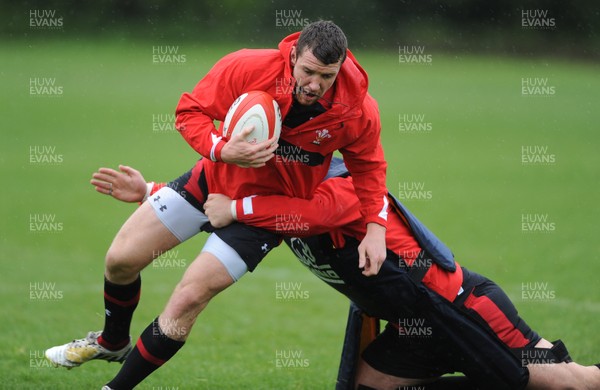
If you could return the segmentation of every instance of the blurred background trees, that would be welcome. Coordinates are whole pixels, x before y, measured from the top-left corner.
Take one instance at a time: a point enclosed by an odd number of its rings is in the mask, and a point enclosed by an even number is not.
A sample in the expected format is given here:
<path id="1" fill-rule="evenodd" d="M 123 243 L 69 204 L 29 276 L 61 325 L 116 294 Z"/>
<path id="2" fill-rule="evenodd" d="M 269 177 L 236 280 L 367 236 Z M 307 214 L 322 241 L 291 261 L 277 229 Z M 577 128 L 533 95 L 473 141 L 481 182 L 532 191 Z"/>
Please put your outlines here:
<path id="1" fill-rule="evenodd" d="M 179 1 L 157 0 L 148 1 L 138 0 L 79 1 L 69 0 L 41 1 L 14 1 L 2 0 L 0 37 L 5 40 L 36 37 L 54 39 L 64 37 L 82 37 L 132 39 L 149 39 L 154 41 L 237 42 L 243 42 L 249 46 L 274 45 L 284 34 L 301 29 L 305 20 L 332 19 L 346 31 L 352 47 L 395 50 L 402 44 L 425 45 L 428 50 L 495 54 L 558 56 L 596 58 L 600 57 L 600 48 L 597 30 L 600 13 L 598 1 L 487 1 L 465 0 L 443 1 L 360 0 L 299 1 L 295 0 L 250 1 L 234 0 L 183 0 Z M 59 34 L 48 34 L 43 30 L 32 29 L 29 22 L 31 10 L 54 10 L 63 17 L 64 25 Z M 523 26 L 523 12 L 539 11 L 538 16 L 530 17 L 537 26 Z M 541 26 L 545 21 L 553 20 L 553 27 Z"/>

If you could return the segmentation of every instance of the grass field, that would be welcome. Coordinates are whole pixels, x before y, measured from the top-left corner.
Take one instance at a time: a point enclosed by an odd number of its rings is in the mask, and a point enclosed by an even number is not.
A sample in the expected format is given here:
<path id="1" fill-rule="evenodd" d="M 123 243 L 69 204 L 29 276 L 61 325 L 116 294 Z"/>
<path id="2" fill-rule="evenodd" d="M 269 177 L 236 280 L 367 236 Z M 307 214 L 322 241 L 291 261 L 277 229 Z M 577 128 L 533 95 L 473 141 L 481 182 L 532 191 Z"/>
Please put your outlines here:
<path id="1" fill-rule="evenodd" d="M 389 164 L 387 185 L 395 195 L 412 188 L 430 199 L 404 202 L 452 248 L 461 263 L 492 278 L 506 289 L 529 324 L 548 339 L 563 338 L 575 360 L 587 364 L 599 362 L 600 268 L 600 207 L 599 101 L 600 69 L 597 64 L 570 63 L 564 60 L 535 60 L 432 54 L 432 63 L 399 64 L 398 54 L 355 51 L 371 77 L 370 93 L 380 102 L 383 144 Z M 180 45 L 179 51 L 187 56 L 183 63 L 153 63 L 152 43 L 71 41 L 60 42 L 4 42 L 0 49 L 2 131 L 0 170 L 4 184 L 2 192 L 0 257 L 2 262 L 0 356 L 1 388 L 100 388 L 120 367 L 98 361 L 71 371 L 49 368 L 42 356 L 45 349 L 102 327 L 102 274 L 104 253 L 122 223 L 136 206 L 118 203 L 95 193 L 88 183 L 92 172 L 101 166 L 131 165 L 141 170 L 149 180 L 167 181 L 191 167 L 197 156 L 167 124 L 182 92 L 189 91 L 217 59 L 236 47 L 208 47 L 198 44 Z M 216 298 L 200 318 L 186 346 L 174 359 L 144 382 L 140 389 L 219 389 L 242 388 L 277 389 L 332 389 L 335 382 L 348 302 L 309 273 L 282 246 L 256 271 Z M 201 248 L 205 237 L 197 237 L 173 251 L 143 273 L 143 295 L 131 328 L 134 338 L 159 313 L 184 270 Z M 306 292 L 303 300 L 276 299 L 277 283 L 294 283 Z M 522 95 L 522 79 L 545 80 L 555 91 L 529 96 Z M 308 363 L 300 368 L 277 368 L 277 353 L 300 355 Z M 42 96 L 32 95 L 30 90 L 54 79 L 54 89 Z M 418 118 L 426 131 L 402 131 L 411 119 Z"/>

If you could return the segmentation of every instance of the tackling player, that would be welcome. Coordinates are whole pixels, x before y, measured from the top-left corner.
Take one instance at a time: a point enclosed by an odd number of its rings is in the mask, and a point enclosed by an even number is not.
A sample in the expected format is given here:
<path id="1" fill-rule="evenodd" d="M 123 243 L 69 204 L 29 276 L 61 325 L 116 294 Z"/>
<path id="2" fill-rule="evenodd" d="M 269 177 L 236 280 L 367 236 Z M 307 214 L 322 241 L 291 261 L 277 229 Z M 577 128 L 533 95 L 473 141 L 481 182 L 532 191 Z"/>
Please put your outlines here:
<path id="1" fill-rule="evenodd" d="M 519 317 L 513 304 L 496 283 L 455 263 L 451 252 L 399 202 L 388 194 L 394 210 L 390 213 L 387 234 L 388 256 L 377 276 L 368 278 L 353 266 L 359 238 L 365 233 L 361 223 L 360 204 L 346 170 L 340 160 L 334 159 L 328 179 L 319 186 L 312 201 L 281 196 L 261 196 L 234 201 L 223 195 L 210 195 L 205 205 L 206 213 L 216 227 L 231 223 L 236 219 L 294 237 L 287 237 L 286 242 L 300 261 L 318 277 L 348 297 L 368 314 L 389 321 L 386 329 L 366 348 L 361 359 L 350 354 L 354 347 L 345 345 L 341 368 L 352 373 L 352 378 L 338 377 L 338 389 L 356 388 L 363 389 L 397 389 L 402 386 L 417 386 L 421 389 L 597 389 L 600 384 L 600 371 L 597 366 L 585 367 L 573 362 L 561 341 L 550 343 L 535 332 Z M 130 170 L 130 175 L 111 171 L 115 198 L 126 201 L 140 201 L 145 193 L 144 179 L 136 170 Z M 438 378 L 448 372 L 463 372 L 467 377 Z M 281 223 L 281 215 L 293 216 L 294 223 Z M 102 181 L 94 180 L 98 190 L 104 193 Z M 351 314 L 348 329 L 352 328 L 356 320 Z M 351 333 L 347 333 L 347 341 L 357 337 Z"/>
<path id="2" fill-rule="evenodd" d="M 386 329 L 364 350 L 356 372 L 357 389 L 396 389 L 400 387 L 430 384 L 423 389 L 461 388 L 496 389 L 600 389 L 600 366 L 582 366 L 572 361 L 563 343 L 559 340 L 552 343 L 542 338 L 525 323 L 506 294 L 492 281 L 455 263 L 452 253 L 396 199 L 388 195 L 393 206 L 388 218 L 387 240 L 388 255 L 377 276 L 367 278 L 352 266 L 356 258 L 354 250 L 364 233 L 357 196 L 342 162 L 334 160 L 329 179 L 322 183 L 312 200 L 296 199 L 280 196 L 261 196 L 235 200 L 216 194 L 210 195 L 205 205 L 206 214 L 214 227 L 223 226 L 236 220 L 286 234 L 286 242 L 300 261 L 322 280 L 351 299 L 360 308 L 369 315 L 389 321 Z M 442 374 L 462 372 L 469 378 L 438 379 Z M 281 215 L 294 215 L 294 224 L 279 223 Z"/>
<path id="3" fill-rule="evenodd" d="M 120 389 L 132 388 L 173 356 L 184 344 L 198 315 L 215 295 L 232 284 L 247 270 L 252 271 L 270 250 L 281 242 L 279 236 L 264 230 L 240 224 L 231 225 L 210 235 L 202 252 L 188 268 L 162 313 L 143 332 L 132 350 L 129 329 L 133 313 L 139 301 L 141 284 L 140 273 L 156 257 L 196 234 L 207 220 L 201 209 L 209 193 L 223 193 L 235 198 L 256 194 L 280 194 L 304 198 L 310 197 L 327 172 L 333 151 L 340 150 L 349 164 L 361 201 L 367 232 L 358 250 L 358 262 L 366 276 L 376 274 L 385 256 L 385 230 L 388 205 L 385 186 L 385 163 L 379 138 L 380 124 L 377 104 L 369 94 L 367 74 L 348 49 L 345 34 L 332 22 L 318 21 L 283 39 L 278 49 L 240 50 L 221 59 L 198 84 L 192 93 L 183 95 L 177 108 L 176 127 L 189 144 L 204 157 L 202 167 L 169 183 L 133 213 L 116 236 L 106 256 L 104 293 L 105 323 L 102 332 L 90 332 L 86 338 L 48 349 L 45 355 L 54 365 L 72 368 L 93 359 L 126 362 L 107 388 Z M 250 129 L 224 143 L 212 121 L 223 121 L 229 107 L 238 96 L 250 90 L 260 90 L 270 93 L 279 104 L 284 119 L 279 146 L 272 139 L 257 145 L 250 145 L 243 139 Z M 112 187 L 107 186 L 104 191 L 112 193 Z"/>

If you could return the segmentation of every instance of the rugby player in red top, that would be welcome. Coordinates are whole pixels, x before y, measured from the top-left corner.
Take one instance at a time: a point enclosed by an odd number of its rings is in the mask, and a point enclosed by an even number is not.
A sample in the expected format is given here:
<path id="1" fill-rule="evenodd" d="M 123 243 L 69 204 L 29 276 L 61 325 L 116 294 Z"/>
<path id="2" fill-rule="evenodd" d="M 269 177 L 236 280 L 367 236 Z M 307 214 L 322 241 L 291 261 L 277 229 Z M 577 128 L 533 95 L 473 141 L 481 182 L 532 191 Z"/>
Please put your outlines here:
<path id="1" fill-rule="evenodd" d="M 133 213 L 116 236 L 106 256 L 104 293 L 105 322 L 103 331 L 89 333 L 86 338 L 48 349 L 45 355 L 54 365 L 72 368 L 93 359 L 126 362 L 107 388 L 118 389 L 132 388 L 173 356 L 184 344 L 198 315 L 215 295 L 235 282 L 239 274 L 253 270 L 269 251 L 280 243 L 280 237 L 265 230 L 239 224 L 228 226 L 211 234 L 198 258 L 189 266 L 162 313 L 143 332 L 132 350 L 129 329 L 133 313 L 139 301 L 141 288 L 140 272 L 155 258 L 197 233 L 207 220 L 201 209 L 209 193 L 222 193 L 236 199 L 257 193 L 263 195 L 279 194 L 303 198 L 310 197 L 327 172 L 333 151 L 338 150 L 343 154 L 355 179 L 354 184 L 361 197 L 361 208 L 367 232 L 358 249 L 358 266 L 367 275 L 375 275 L 386 255 L 385 232 L 388 205 L 385 184 L 385 163 L 380 142 L 380 123 L 377 103 L 368 93 L 368 76 L 347 48 L 346 37 L 338 26 L 329 21 L 319 21 L 284 39 L 277 50 L 241 50 L 226 56 L 213 67 L 190 94 L 184 94 L 177 108 L 176 127 L 191 146 L 204 157 L 202 165 L 165 186 Z M 250 129 L 224 143 L 212 121 L 223 121 L 230 106 L 239 95 L 250 90 L 262 90 L 271 94 L 279 104 L 284 120 L 278 146 L 272 139 L 256 145 L 250 145 L 243 140 Z"/>
<path id="2" fill-rule="evenodd" d="M 384 241 L 387 210 L 385 175 L 386 166 L 380 141 L 380 121 L 377 103 L 367 92 L 368 76 L 348 49 L 344 34 L 331 22 L 314 22 L 300 33 L 289 35 L 279 45 L 279 50 L 241 50 L 222 58 L 198 84 L 191 94 L 183 94 L 176 111 L 176 127 L 187 142 L 199 153 L 209 160 L 203 165 L 210 193 L 220 193 L 236 198 L 259 194 L 278 194 L 309 199 L 326 174 L 334 151 L 339 150 L 353 176 L 367 230 L 365 240 L 359 250 L 360 265 L 366 267 L 365 274 L 372 275 L 378 270 L 371 268 L 367 258 L 380 262 L 385 256 L 385 245 Z M 260 90 L 270 93 L 280 106 L 284 121 L 275 158 L 271 159 L 264 145 L 251 146 L 243 142 L 224 142 L 213 124 L 214 119 L 222 120 L 235 99 L 243 93 L 251 90 Z M 260 157 L 250 160 L 239 157 L 253 151 Z M 241 168 L 247 166 L 259 168 L 251 170 Z"/>

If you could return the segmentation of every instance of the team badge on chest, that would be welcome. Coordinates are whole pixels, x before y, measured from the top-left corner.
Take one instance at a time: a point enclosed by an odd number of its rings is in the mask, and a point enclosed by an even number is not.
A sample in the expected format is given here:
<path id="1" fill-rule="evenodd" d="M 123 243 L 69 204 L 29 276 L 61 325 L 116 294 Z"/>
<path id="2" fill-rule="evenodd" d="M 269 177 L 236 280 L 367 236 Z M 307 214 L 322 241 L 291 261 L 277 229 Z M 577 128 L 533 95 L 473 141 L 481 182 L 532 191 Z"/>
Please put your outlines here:
<path id="1" fill-rule="evenodd" d="M 320 130 L 316 130 L 316 139 L 311 142 L 316 145 L 320 145 L 322 141 L 323 141 L 328 138 L 331 138 L 331 134 L 329 134 L 329 130 L 327 129 L 318 129 Z"/>

